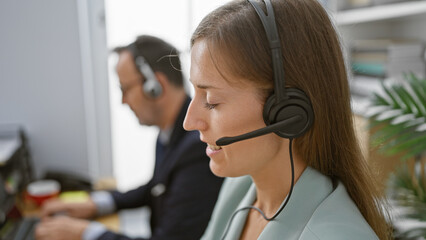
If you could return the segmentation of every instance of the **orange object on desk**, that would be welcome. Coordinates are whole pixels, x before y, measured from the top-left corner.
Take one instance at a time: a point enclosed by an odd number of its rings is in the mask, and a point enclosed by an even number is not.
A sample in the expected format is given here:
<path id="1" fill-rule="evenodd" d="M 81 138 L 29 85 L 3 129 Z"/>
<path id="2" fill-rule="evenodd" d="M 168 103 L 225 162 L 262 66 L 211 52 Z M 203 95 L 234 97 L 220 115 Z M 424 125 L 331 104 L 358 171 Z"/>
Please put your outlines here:
<path id="1" fill-rule="evenodd" d="M 30 183 L 27 187 L 27 189 L 24 195 L 27 200 L 33 202 L 38 206 L 41 206 L 43 202 L 49 199 L 54 198 L 59 196 L 61 188 L 59 183 L 57 181 L 53 180 L 41 180 Z"/>

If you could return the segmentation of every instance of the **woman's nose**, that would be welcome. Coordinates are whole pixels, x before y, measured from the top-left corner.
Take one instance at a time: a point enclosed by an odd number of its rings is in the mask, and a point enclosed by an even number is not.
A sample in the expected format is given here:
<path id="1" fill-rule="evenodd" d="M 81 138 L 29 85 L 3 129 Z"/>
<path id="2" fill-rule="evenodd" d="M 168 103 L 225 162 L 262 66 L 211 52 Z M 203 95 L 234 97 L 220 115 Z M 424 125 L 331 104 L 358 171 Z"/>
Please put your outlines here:
<path id="1" fill-rule="evenodd" d="M 201 114 L 200 113 L 202 109 L 193 99 L 190 104 L 187 111 L 183 126 L 185 130 L 190 131 L 195 130 L 202 131 L 206 129 L 207 125 L 206 121 L 203 119 L 203 115 Z"/>

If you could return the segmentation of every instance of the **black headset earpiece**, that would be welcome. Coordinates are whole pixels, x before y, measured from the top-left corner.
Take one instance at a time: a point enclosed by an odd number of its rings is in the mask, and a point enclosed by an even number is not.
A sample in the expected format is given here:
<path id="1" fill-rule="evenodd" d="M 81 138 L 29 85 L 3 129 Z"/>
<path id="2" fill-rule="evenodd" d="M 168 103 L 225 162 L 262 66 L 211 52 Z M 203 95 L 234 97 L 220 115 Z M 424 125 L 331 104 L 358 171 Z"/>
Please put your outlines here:
<path id="1" fill-rule="evenodd" d="M 286 88 L 286 92 L 288 96 L 288 100 L 283 100 L 277 103 L 275 94 L 271 95 L 267 100 L 264 106 L 263 115 L 264 121 L 266 124 L 268 126 L 272 124 L 278 123 L 291 118 L 295 116 L 300 116 L 299 120 L 295 122 L 290 123 L 282 127 L 278 130 L 274 131 L 278 136 L 285 138 L 295 138 L 300 136 L 304 134 L 309 128 L 313 122 L 313 116 L 314 116 L 310 102 L 308 98 L 304 92 L 298 89 L 294 88 Z"/>
<path id="2" fill-rule="evenodd" d="M 155 98 L 159 97 L 162 93 L 162 87 L 158 80 L 157 79 L 154 72 L 148 63 L 143 56 L 139 56 L 135 57 L 135 63 L 141 73 L 145 79 L 143 83 L 143 90 L 144 94 L 150 98 Z"/>
<path id="3" fill-rule="evenodd" d="M 264 106 L 263 115 L 265 123 L 267 126 L 281 122 L 293 117 L 297 116 L 301 117 L 299 121 L 284 125 L 278 130 L 273 131 L 279 136 L 286 138 L 294 138 L 303 135 L 311 126 L 313 124 L 314 116 L 311 103 L 308 97 L 302 90 L 295 88 L 286 88 L 285 83 L 281 45 L 275 20 L 274 12 L 270 0 L 264 0 L 266 7 L 266 15 L 260 6 L 259 2 L 252 0 L 247 1 L 253 6 L 259 17 L 265 30 L 272 54 L 272 61 L 274 73 L 274 92 L 267 100 Z"/>

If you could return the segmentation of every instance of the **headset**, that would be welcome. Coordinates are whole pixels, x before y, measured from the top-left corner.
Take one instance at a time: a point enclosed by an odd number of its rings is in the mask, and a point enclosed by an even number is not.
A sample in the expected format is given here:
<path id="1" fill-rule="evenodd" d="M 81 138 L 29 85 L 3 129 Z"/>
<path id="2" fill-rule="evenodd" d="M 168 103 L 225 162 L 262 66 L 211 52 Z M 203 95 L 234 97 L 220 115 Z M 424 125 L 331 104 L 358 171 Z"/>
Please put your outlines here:
<path id="1" fill-rule="evenodd" d="M 292 139 L 300 136 L 307 132 L 312 125 L 314 120 L 314 115 L 311 103 L 307 95 L 302 90 L 295 88 L 285 88 L 285 82 L 283 64 L 282 50 L 274 15 L 273 7 L 270 0 L 264 0 L 266 7 L 267 13 L 265 14 L 260 6 L 259 2 L 252 0 L 247 0 L 255 9 L 264 27 L 272 54 L 272 60 L 274 75 L 274 93 L 266 100 L 263 111 L 263 117 L 266 127 L 242 135 L 231 137 L 222 137 L 216 141 L 216 145 L 221 146 L 227 145 L 239 141 L 267 134 L 273 132 L 279 136 L 285 138 Z"/>
<path id="2" fill-rule="evenodd" d="M 287 204 L 291 196 L 294 184 L 294 166 L 292 150 L 292 143 L 294 138 L 301 136 L 309 130 L 313 123 L 314 119 L 314 115 L 311 103 L 308 97 L 302 90 L 295 88 L 286 88 L 281 44 L 275 19 L 273 7 L 270 0 L 264 0 L 266 7 L 266 13 L 261 9 L 260 2 L 253 0 L 247 0 L 254 8 L 260 19 L 265 30 L 272 56 L 272 61 L 274 76 L 274 93 L 266 100 L 263 111 L 263 117 L 266 127 L 240 135 L 231 137 L 222 137 L 216 141 L 216 145 L 222 146 L 274 132 L 278 136 L 289 139 L 289 151 L 291 166 L 291 186 L 287 197 L 273 216 L 269 218 L 259 208 L 252 206 L 243 207 L 234 212 L 229 220 L 221 239 L 225 239 L 233 219 L 237 213 L 244 210 L 253 209 L 259 212 L 265 220 L 270 221 L 277 217 Z"/>
<path id="3" fill-rule="evenodd" d="M 135 59 L 135 63 L 142 75 L 144 76 L 145 80 L 143 84 L 143 91 L 145 95 L 151 98 L 158 98 L 162 93 L 162 87 L 158 80 L 157 79 L 154 72 L 148 63 L 143 56 L 137 56 Z"/>
<path id="4" fill-rule="evenodd" d="M 160 83 L 156 77 L 154 72 L 146 59 L 141 55 L 136 43 L 131 43 L 127 48 L 130 50 L 134 57 L 134 61 L 137 68 L 144 78 L 145 80 L 143 83 L 143 91 L 145 95 L 149 98 L 154 99 L 158 98 L 162 93 L 163 91 L 162 87 Z"/>

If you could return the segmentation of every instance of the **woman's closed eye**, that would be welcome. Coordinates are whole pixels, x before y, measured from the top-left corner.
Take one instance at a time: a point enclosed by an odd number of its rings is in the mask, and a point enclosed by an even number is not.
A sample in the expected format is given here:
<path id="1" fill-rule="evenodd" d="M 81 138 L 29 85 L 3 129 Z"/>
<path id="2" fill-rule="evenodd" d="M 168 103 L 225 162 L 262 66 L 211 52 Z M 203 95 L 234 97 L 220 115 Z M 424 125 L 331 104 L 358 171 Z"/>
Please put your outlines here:
<path id="1" fill-rule="evenodd" d="M 211 110 L 218 106 L 220 104 L 211 104 L 206 102 L 204 105 L 206 109 Z"/>

